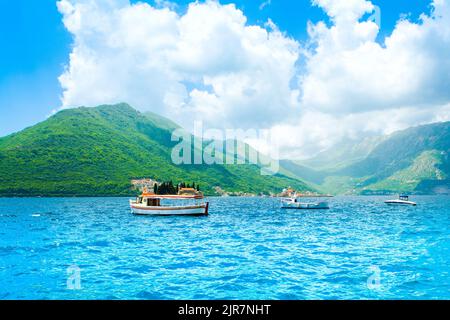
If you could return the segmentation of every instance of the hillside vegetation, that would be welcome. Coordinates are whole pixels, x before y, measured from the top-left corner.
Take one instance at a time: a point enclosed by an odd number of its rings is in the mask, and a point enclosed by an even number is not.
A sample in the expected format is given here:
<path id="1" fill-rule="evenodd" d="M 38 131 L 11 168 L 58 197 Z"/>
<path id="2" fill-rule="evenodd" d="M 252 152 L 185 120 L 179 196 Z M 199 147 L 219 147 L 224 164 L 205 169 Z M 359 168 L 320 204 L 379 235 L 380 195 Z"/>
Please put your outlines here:
<path id="1" fill-rule="evenodd" d="M 303 166 L 296 163 L 290 163 L 290 171 L 295 172 L 297 177 L 309 182 L 314 185 L 322 191 L 337 194 L 380 194 L 404 192 L 422 194 L 450 193 L 450 122 L 443 122 L 411 128 L 394 133 L 388 136 L 372 139 L 372 143 L 365 142 L 350 148 L 345 148 L 348 156 L 346 157 L 344 152 L 331 151 L 328 157 L 323 158 L 321 164 L 318 157 L 311 160 L 302 162 Z M 303 165 L 312 165 L 320 163 L 318 167 L 308 168 Z"/>
<path id="2" fill-rule="evenodd" d="M 286 186 L 291 186 L 300 190 L 312 190 L 309 186 L 301 181 L 280 174 L 273 176 L 262 176 L 258 165 L 176 165 L 172 163 L 171 156 L 172 147 L 178 142 L 171 141 L 172 130 L 180 126 L 171 121 L 152 113 L 142 114 L 126 104 L 120 104 L 87 108 L 83 107 L 61 111 L 41 123 L 14 134 L 0 138 L 0 196 L 96 196 L 103 195 L 114 196 L 136 194 L 129 183 L 132 178 L 148 177 L 160 181 L 194 181 L 200 184 L 201 189 L 208 194 L 214 194 L 215 187 L 232 192 L 262 193 L 279 192 Z"/>

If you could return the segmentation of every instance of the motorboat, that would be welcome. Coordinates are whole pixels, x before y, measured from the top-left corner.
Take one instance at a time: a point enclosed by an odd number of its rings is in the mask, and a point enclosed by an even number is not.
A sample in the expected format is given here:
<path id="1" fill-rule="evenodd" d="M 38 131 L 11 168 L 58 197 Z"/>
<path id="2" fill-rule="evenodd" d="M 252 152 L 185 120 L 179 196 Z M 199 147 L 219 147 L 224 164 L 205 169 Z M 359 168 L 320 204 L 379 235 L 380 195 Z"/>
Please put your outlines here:
<path id="1" fill-rule="evenodd" d="M 329 205 L 328 202 L 324 201 L 314 202 L 299 202 L 297 198 L 296 197 L 292 197 L 292 198 L 283 199 L 281 208 L 284 209 L 305 209 L 309 210 L 314 209 L 329 209 Z"/>
<path id="2" fill-rule="evenodd" d="M 187 216 L 203 216 L 208 215 L 209 203 L 204 201 L 203 194 L 192 189 L 192 192 L 181 192 L 175 195 L 160 195 L 148 192 L 144 192 L 134 200 L 130 200 L 130 207 L 133 214 L 138 215 L 143 215 L 166 216 L 172 215 Z M 187 191 L 185 189 L 180 191 Z"/>
<path id="3" fill-rule="evenodd" d="M 418 205 L 415 202 L 409 201 L 409 196 L 405 195 L 400 195 L 398 199 L 390 200 L 386 200 L 385 203 L 389 205 L 407 205 L 414 206 Z"/>

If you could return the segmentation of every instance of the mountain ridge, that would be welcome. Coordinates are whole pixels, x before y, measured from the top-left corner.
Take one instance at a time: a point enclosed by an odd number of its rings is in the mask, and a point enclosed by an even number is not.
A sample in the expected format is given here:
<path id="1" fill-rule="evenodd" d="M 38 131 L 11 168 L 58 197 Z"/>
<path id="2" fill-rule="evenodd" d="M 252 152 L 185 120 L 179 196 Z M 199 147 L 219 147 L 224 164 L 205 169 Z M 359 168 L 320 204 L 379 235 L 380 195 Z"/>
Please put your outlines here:
<path id="1" fill-rule="evenodd" d="M 337 146 L 329 154 L 323 153 L 309 161 L 280 160 L 280 170 L 275 176 L 261 176 L 259 164 L 233 165 L 173 165 L 171 157 L 171 150 L 177 142 L 171 140 L 172 131 L 181 127 L 169 119 L 150 112 L 142 113 L 125 103 L 113 105 L 104 105 L 92 108 L 84 107 L 62 110 L 44 121 L 18 132 L 0 138 L 0 196 L 48 196 L 128 195 L 134 192 L 130 187 L 130 179 L 145 177 L 163 181 L 168 180 L 200 183 L 207 194 L 215 194 L 216 187 L 229 192 L 254 193 L 276 193 L 289 186 L 302 191 L 318 191 L 335 194 L 381 194 L 402 192 L 423 194 L 432 193 L 450 193 L 450 122 L 442 122 L 409 128 L 383 137 L 375 137 L 359 143 Z M 247 153 L 252 147 L 246 145 Z M 211 141 L 204 141 L 204 146 Z"/>
<path id="2" fill-rule="evenodd" d="M 222 189 L 231 192 L 261 193 L 280 192 L 282 188 L 289 186 L 302 190 L 314 190 L 302 181 L 279 174 L 272 176 L 261 176 L 259 166 L 251 164 L 241 165 L 174 165 L 171 160 L 171 149 L 177 143 L 171 140 L 171 130 L 180 127 L 170 120 L 152 113 L 141 113 L 125 103 L 113 105 L 104 105 L 92 108 L 82 107 L 62 110 L 44 121 L 16 133 L 0 138 L 0 196 L 89 196 L 122 195 L 126 196 L 137 193 L 130 186 L 131 178 L 146 177 L 161 181 L 197 182 L 207 194 L 214 194 L 214 188 L 218 186 Z"/>
<path id="3" fill-rule="evenodd" d="M 342 157 L 338 153 L 340 164 L 334 167 L 330 164 L 332 157 L 324 161 L 326 170 L 316 170 L 303 166 L 309 162 L 305 161 L 299 163 L 290 163 L 292 172 L 297 172 L 297 177 L 302 178 L 322 191 L 337 194 L 385 194 L 402 192 L 423 194 L 450 193 L 450 122 L 439 122 L 430 124 L 418 126 L 395 132 L 387 136 L 373 139 L 374 144 L 368 144 L 366 149 L 362 148 L 358 151 L 369 151 L 364 157 L 354 157 L 355 153 L 349 153 L 349 158 Z M 318 161 L 314 159 L 308 163 Z M 347 165 L 342 166 L 346 161 Z M 364 154 L 359 152 L 359 156 Z M 305 169 L 310 171 L 305 173 Z"/>

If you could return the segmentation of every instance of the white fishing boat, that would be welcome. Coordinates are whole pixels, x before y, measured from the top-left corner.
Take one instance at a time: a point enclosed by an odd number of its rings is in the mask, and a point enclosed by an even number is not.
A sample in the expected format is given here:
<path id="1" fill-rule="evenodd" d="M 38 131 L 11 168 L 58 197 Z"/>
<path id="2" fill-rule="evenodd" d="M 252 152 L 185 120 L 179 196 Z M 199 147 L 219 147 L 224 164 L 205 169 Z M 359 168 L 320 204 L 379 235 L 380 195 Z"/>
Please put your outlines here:
<path id="1" fill-rule="evenodd" d="M 409 196 L 405 195 L 400 195 L 398 199 L 390 200 L 386 200 L 385 203 L 389 205 L 405 205 L 414 206 L 418 205 L 415 202 L 409 201 Z"/>
<path id="2" fill-rule="evenodd" d="M 130 207 L 133 214 L 140 215 L 144 215 L 167 216 L 171 215 L 188 216 L 201 216 L 208 215 L 209 202 L 204 202 L 203 194 L 192 189 L 181 189 L 179 194 L 175 195 L 159 195 L 152 193 L 144 192 L 134 200 L 130 200 Z"/>
<path id="3" fill-rule="evenodd" d="M 308 210 L 315 209 L 329 209 L 329 205 L 328 202 L 324 201 L 314 202 L 299 202 L 297 198 L 296 197 L 292 197 L 292 198 L 283 199 L 282 202 L 282 209 L 304 209 Z"/>

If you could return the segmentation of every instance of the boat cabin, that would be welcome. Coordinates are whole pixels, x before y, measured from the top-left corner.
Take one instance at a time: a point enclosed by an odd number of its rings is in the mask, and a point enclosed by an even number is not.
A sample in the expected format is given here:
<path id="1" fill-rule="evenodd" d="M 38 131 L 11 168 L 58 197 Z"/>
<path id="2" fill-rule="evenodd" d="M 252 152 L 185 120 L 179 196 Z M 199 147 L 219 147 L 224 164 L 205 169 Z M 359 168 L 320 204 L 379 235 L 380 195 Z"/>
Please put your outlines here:
<path id="1" fill-rule="evenodd" d="M 158 195 L 152 192 L 145 191 L 135 199 L 137 200 L 133 203 L 144 206 L 153 207 L 157 207 L 162 206 L 161 200 L 182 200 L 187 201 L 191 200 L 198 201 L 203 199 L 203 194 L 200 192 L 192 188 L 181 188 L 177 195 Z"/>
<path id="2" fill-rule="evenodd" d="M 137 203 L 142 203 L 148 206 L 160 206 L 160 199 L 158 198 L 144 198 L 142 202 L 142 200 L 139 202 Z"/>
<path id="3" fill-rule="evenodd" d="M 400 200 L 405 201 L 409 201 L 409 196 L 407 195 L 400 195 L 399 198 Z"/>

